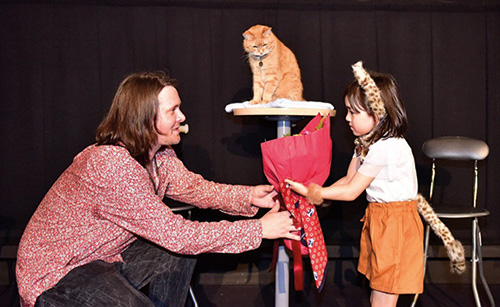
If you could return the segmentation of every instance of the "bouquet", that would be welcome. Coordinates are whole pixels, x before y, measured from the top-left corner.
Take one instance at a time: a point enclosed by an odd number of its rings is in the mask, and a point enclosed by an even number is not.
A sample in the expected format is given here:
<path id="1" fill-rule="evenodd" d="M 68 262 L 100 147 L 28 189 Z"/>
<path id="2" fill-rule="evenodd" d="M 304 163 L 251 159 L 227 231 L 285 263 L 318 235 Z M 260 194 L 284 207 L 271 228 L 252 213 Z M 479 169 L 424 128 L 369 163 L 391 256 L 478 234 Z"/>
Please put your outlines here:
<path id="1" fill-rule="evenodd" d="M 302 255 L 309 255 L 317 289 L 321 290 L 324 283 L 328 258 L 323 235 L 315 206 L 307 202 L 305 198 L 293 192 L 283 180 L 288 179 L 302 183 L 307 186 L 312 182 L 322 186 L 330 174 L 332 147 L 332 141 L 330 135 L 330 115 L 323 117 L 318 113 L 298 135 L 284 137 L 262 143 L 263 166 L 264 172 L 268 180 L 281 195 L 283 200 L 280 209 L 289 211 L 293 218 L 295 227 L 301 230 L 301 241 L 284 240 L 287 247 L 293 251 L 295 290 L 303 290 Z"/>

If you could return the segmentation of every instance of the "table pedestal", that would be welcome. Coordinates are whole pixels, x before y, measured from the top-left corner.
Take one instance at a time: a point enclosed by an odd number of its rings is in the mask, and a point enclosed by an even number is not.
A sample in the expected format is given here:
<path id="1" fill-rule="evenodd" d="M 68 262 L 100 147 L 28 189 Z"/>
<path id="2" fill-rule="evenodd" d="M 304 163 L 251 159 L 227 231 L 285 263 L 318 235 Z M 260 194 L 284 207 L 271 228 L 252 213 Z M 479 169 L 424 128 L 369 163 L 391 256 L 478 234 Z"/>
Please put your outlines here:
<path id="1" fill-rule="evenodd" d="M 290 272 L 289 256 L 284 245 L 280 245 L 278 249 L 278 257 L 275 274 L 275 307 L 285 307 L 289 306 L 289 270 Z M 283 116 L 280 116 L 276 118 L 277 120 L 277 139 L 285 136 L 291 134 L 291 118 Z"/>

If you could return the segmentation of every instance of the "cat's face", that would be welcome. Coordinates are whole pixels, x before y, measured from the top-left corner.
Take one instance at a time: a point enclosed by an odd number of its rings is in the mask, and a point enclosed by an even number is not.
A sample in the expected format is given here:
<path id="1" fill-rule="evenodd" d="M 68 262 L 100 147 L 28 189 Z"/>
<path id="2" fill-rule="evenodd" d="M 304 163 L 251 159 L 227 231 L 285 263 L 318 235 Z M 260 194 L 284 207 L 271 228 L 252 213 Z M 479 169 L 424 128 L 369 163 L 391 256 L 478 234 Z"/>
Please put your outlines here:
<path id="1" fill-rule="evenodd" d="M 270 27 L 265 26 L 261 25 L 256 25 L 246 30 L 243 34 L 244 39 L 243 44 L 245 51 L 252 57 L 256 59 L 260 60 L 266 56 L 270 52 L 274 49 L 276 40 L 272 32 Z"/>

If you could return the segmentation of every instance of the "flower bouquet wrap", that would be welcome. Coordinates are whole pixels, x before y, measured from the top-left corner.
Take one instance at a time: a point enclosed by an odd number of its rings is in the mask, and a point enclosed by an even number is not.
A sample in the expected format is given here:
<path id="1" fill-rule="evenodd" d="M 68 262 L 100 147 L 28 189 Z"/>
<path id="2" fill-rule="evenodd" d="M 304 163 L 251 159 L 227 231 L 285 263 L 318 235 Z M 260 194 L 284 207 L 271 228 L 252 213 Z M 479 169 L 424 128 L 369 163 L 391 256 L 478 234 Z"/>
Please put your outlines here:
<path id="1" fill-rule="evenodd" d="M 308 185 L 312 183 L 323 185 L 330 173 L 332 150 L 332 141 L 330 135 L 330 115 L 323 117 L 318 113 L 298 135 L 284 137 L 262 143 L 263 166 L 264 172 L 268 180 L 281 195 L 283 200 L 280 209 L 289 211 L 293 218 L 294 224 L 301 232 L 301 241 L 284 240 L 287 247 L 293 251 L 295 290 L 303 290 L 302 255 L 309 255 L 316 286 L 320 290 L 322 289 L 328 259 L 326 248 L 315 205 L 311 204 L 303 197 L 293 192 L 283 180 L 290 179 Z"/>

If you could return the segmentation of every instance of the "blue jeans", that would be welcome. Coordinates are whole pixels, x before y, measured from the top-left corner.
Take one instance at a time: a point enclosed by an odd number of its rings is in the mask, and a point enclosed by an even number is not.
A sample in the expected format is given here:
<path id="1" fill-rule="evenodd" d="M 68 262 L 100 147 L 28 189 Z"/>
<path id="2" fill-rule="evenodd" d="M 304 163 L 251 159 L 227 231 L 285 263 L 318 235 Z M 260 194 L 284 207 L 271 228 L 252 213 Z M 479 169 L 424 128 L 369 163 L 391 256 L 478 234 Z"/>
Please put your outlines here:
<path id="1" fill-rule="evenodd" d="M 184 306 L 187 296 L 189 285 L 196 262 L 196 258 L 172 253 L 143 239 L 139 239 L 121 254 L 126 263 L 108 263 L 98 260 L 76 268 L 72 270 L 53 287 L 43 292 L 38 298 L 35 307 L 76 306 L 98 307 L 123 306 L 137 307 L 142 306 L 169 306 L 173 307 Z M 149 283 L 148 296 L 139 291 Z"/>

